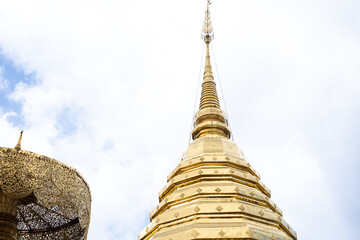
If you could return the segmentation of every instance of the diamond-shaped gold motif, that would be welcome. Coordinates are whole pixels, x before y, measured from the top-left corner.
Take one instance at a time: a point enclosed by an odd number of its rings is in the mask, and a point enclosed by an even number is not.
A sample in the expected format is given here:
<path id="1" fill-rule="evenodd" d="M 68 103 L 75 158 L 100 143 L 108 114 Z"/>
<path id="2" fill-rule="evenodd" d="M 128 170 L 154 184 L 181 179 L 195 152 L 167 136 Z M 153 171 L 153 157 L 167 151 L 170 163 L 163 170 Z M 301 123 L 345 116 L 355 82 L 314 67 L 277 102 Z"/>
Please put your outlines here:
<path id="1" fill-rule="evenodd" d="M 180 197 L 182 198 L 186 195 L 184 193 L 181 193 Z"/>
<path id="2" fill-rule="evenodd" d="M 233 169 L 229 170 L 230 174 L 233 174 L 235 172 L 232 170 Z"/>
<path id="3" fill-rule="evenodd" d="M 225 234 L 226 233 L 221 230 L 219 233 L 219 234 L 222 238 Z"/>
<path id="4" fill-rule="evenodd" d="M 216 188 L 215 190 L 217 193 L 221 192 L 221 189 L 220 188 Z"/>
<path id="5" fill-rule="evenodd" d="M 217 170 L 214 171 L 215 175 L 216 174 L 220 172 Z"/>
<path id="6" fill-rule="evenodd" d="M 178 218 L 179 214 L 177 211 L 174 215 L 175 218 Z"/>
<path id="7" fill-rule="evenodd" d="M 199 235 L 199 231 L 198 233 L 195 229 L 192 233 L 193 236 L 196 237 Z"/>
<path id="8" fill-rule="evenodd" d="M 197 212 L 201 211 L 200 210 L 200 208 L 199 207 L 195 207 L 194 211 Z"/>
<path id="9" fill-rule="evenodd" d="M 260 211 L 259 212 L 259 213 L 262 217 L 264 214 L 264 212 Z"/>
<path id="10" fill-rule="evenodd" d="M 204 157 L 200 157 L 200 160 L 203 161 L 204 159 Z"/>
<path id="11" fill-rule="evenodd" d="M 243 205 L 242 204 L 239 208 L 239 210 L 244 211 L 244 209 L 245 209 Z"/>
<path id="12" fill-rule="evenodd" d="M 225 159 L 227 160 L 231 160 L 230 159 L 227 155 Z"/>
<path id="13" fill-rule="evenodd" d="M 220 205 L 216 208 L 218 210 L 216 211 L 220 211 L 219 212 L 223 210 L 223 209 Z"/>
<path id="14" fill-rule="evenodd" d="M 253 196 L 255 195 L 254 192 L 250 192 L 250 195 Z"/>
<path id="15" fill-rule="evenodd" d="M 234 190 L 237 192 L 241 191 L 240 190 L 237 186 Z"/>
<path id="16" fill-rule="evenodd" d="M 159 223 L 159 218 L 157 218 L 155 222 L 158 223 Z"/>
<path id="17" fill-rule="evenodd" d="M 204 172 L 201 170 L 199 170 L 198 173 L 201 174 Z"/>
<path id="18" fill-rule="evenodd" d="M 202 191 L 201 187 L 200 189 L 199 187 L 196 191 L 199 193 Z"/>
<path id="19" fill-rule="evenodd" d="M 217 158 L 215 157 L 213 157 L 213 160 L 217 160 Z"/>

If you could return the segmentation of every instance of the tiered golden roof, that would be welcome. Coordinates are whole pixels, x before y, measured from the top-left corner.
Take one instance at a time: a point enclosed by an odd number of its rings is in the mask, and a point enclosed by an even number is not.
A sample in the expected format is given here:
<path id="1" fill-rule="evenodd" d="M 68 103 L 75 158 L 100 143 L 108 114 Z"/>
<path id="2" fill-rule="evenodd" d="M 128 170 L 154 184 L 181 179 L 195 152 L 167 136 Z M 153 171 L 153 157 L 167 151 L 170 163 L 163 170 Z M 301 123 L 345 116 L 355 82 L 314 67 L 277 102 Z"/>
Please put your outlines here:
<path id="1" fill-rule="evenodd" d="M 282 217 L 282 212 L 270 199 L 270 191 L 260 180 L 260 176 L 250 165 L 235 143 L 230 140 L 230 131 L 225 113 L 221 110 L 210 63 L 209 45 L 214 36 L 212 29 L 208 2 L 202 36 L 206 45 L 206 59 L 199 110 L 195 116 L 194 128 L 192 134 L 194 140 L 189 146 L 181 162 L 170 174 L 166 185 L 159 194 L 159 204 L 150 214 L 150 224 L 139 234 L 138 239 L 143 240 L 151 239 L 155 240 L 226 239 L 267 239 L 286 240 L 297 239 L 296 233 Z"/>

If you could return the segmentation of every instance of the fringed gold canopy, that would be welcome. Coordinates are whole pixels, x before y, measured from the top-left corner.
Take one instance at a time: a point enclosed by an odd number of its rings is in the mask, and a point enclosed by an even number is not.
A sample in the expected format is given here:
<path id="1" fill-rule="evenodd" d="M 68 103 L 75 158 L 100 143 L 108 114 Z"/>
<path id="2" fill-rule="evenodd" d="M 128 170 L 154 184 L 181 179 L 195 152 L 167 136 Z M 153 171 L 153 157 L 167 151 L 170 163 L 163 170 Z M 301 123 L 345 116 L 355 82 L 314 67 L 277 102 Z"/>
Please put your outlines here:
<path id="1" fill-rule="evenodd" d="M 38 239 L 86 239 L 90 220 L 91 204 L 91 200 L 90 189 L 84 178 L 74 169 L 54 159 L 27 151 L 21 150 L 20 144 L 17 149 L 7 148 L 0 148 L 0 239 L 21 239 L 25 240 Z"/>

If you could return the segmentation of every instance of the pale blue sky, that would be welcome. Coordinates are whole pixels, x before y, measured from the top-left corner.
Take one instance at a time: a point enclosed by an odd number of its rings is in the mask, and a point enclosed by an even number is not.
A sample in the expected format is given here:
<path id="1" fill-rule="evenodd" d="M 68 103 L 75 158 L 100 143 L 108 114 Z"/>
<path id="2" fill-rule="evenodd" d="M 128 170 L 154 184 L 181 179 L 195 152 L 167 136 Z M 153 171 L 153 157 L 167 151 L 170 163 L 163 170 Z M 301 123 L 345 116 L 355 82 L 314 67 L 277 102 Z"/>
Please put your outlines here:
<path id="1" fill-rule="evenodd" d="M 78 169 L 89 182 L 93 196 L 91 226 L 88 239 L 133 240 L 148 223 L 149 212 L 156 206 L 160 189 L 165 185 L 167 175 L 179 162 L 187 146 L 193 111 L 203 46 L 200 36 L 206 1 L 135 0 L 131 1 L 20 1 L 0 0 L 0 118 L 1 146 L 11 147 L 15 145 L 20 130 L 25 129 L 22 147 L 27 150 L 53 157 Z M 212 0 L 211 11 L 215 34 L 213 46 L 218 69 L 214 68 L 217 83 L 219 72 L 235 142 L 244 152 L 252 166 L 261 174 L 262 180 L 272 191 L 272 199 L 284 212 L 284 217 L 297 232 L 300 239 L 357 239 L 360 233 L 359 178 L 360 162 L 360 2 L 355 0 L 319 1 L 266 0 L 248 1 L 231 0 L 223 1 Z"/>
<path id="2" fill-rule="evenodd" d="M 1 108 L 3 112 L 14 112 L 20 114 L 17 116 L 12 116 L 9 120 L 15 125 L 21 127 L 23 126 L 23 121 L 20 115 L 21 111 L 21 103 L 13 101 L 9 98 L 9 94 L 13 92 L 17 83 L 25 81 L 29 83 L 29 79 L 31 79 L 31 75 L 28 75 L 21 70 L 21 68 L 15 66 L 13 62 L 4 55 L 0 55 L 0 92 L 1 92 L 0 96 Z"/>

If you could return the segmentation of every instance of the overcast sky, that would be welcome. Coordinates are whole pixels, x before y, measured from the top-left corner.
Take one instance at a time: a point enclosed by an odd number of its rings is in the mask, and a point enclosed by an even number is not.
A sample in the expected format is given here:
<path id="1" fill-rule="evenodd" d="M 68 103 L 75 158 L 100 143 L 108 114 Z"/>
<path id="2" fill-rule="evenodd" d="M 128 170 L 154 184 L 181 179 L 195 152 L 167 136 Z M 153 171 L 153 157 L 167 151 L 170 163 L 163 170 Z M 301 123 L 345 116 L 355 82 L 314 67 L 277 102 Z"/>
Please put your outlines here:
<path id="1" fill-rule="evenodd" d="M 133 240 L 149 222 L 149 212 L 156 206 L 160 189 L 165 185 L 167 176 L 178 163 L 189 142 L 189 136 L 199 82 L 199 73 L 203 71 L 201 62 L 204 45 L 200 38 L 206 4 L 205 0 L 171 1 L 167 0 L 95 1 L 36 1 L 0 0 L 0 146 L 11 147 L 15 146 L 20 130 L 24 130 L 23 149 L 52 157 L 78 169 L 90 185 L 93 199 L 89 240 L 106 239 Z M 215 56 L 211 56 L 217 83 L 221 82 L 234 140 L 244 152 L 252 166 L 260 173 L 262 180 L 272 191 L 272 199 L 284 212 L 284 217 L 297 232 L 300 239 L 357 239 L 360 234 L 360 186 L 360 20 L 360 1 L 356 0 L 250 0 L 212 0 L 211 13 L 215 36 L 212 46 Z"/>

